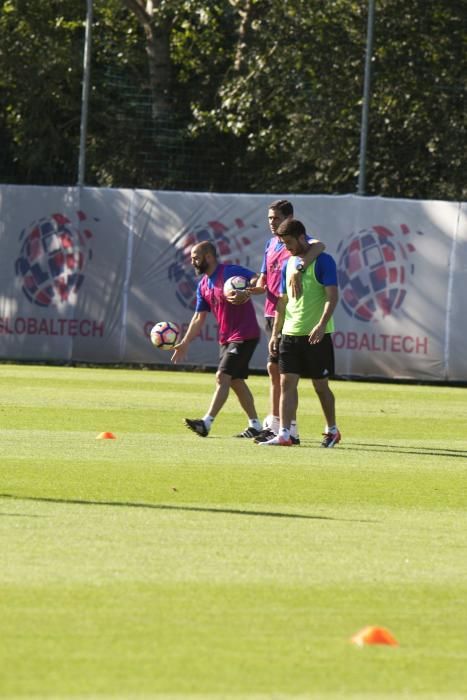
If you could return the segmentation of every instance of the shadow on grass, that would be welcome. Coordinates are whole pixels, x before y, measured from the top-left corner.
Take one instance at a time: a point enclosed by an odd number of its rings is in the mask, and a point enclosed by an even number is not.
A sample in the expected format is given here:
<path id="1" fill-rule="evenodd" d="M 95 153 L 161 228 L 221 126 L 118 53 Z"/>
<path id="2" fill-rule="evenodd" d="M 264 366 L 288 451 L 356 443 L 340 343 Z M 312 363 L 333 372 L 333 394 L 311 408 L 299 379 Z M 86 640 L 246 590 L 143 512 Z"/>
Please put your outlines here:
<path id="1" fill-rule="evenodd" d="M 299 514 L 268 511 L 259 511 L 228 508 L 216 508 L 200 506 L 190 506 L 163 504 L 155 504 L 138 502 L 100 501 L 77 499 L 64 499 L 47 497 L 19 496 L 12 494 L 0 494 L 0 498 L 21 501 L 29 501 L 59 504 L 93 506 L 120 507 L 189 512 L 195 512 L 221 514 L 230 514 L 234 515 L 267 517 L 291 519 L 316 520 L 355 522 L 378 522 L 374 520 L 351 519 L 339 518 L 329 516 Z"/>
<path id="2" fill-rule="evenodd" d="M 42 518 L 46 516 L 42 516 L 34 514 L 11 513 L 4 512 L 0 512 L 0 517 L 9 517 L 30 518 Z"/>
<path id="3" fill-rule="evenodd" d="M 352 449 L 356 449 L 364 451 L 381 452 L 389 452 L 399 454 L 410 454 L 427 455 L 443 457 L 467 459 L 467 450 L 457 449 L 442 448 L 411 446 L 392 445 L 384 443 L 363 443 L 353 442 L 346 445 L 338 446 L 340 451 L 343 447 L 345 450 Z"/>

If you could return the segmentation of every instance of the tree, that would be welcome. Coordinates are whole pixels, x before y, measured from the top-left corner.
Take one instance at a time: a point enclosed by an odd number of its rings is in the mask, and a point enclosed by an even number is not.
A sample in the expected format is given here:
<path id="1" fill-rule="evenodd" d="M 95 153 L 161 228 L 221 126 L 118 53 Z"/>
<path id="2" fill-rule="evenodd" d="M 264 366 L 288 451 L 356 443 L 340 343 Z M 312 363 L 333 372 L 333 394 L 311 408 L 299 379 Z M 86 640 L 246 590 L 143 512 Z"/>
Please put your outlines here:
<path id="1" fill-rule="evenodd" d="M 241 67 L 228 73 L 219 88 L 219 101 L 216 109 L 197 112 L 202 128 L 216 128 L 237 137 L 239 170 L 246 162 L 249 176 L 245 187 L 257 192 L 267 189 L 335 193 L 356 191 L 366 32 L 366 6 L 345 0 L 326 3 L 270 0 L 261 4 L 262 14 L 254 17 L 254 5 L 249 7 L 249 42 L 243 46 Z M 377 4 L 373 84 L 370 117 L 368 164 L 368 193 L 390 196 L 465 198 L 466 193 L 462 165 L 465 136 L 466 45 L 465 14 L 461 2 L 416 2 L 409 5 L 401 0 L 381 0 Z"/>
<path id="2" fill-rule="evenodd" d="M 221 130 L 233 132 L 241 145 L 238 161 L 247 162 L 247 171 L 252 173 L 249 183 L 251 189 L 262 192 L 265 188 L 279 190 L 339 192 L 353 190 L 358 157 L 360 107 L 364 45 L 364 17 L 360 4 L 343 1 L 325 3 L 296 0 L 287 3 L 277 0 L 269 0 L 257 6 L 256 16 L 250 11 L 249 43 L 238 69 L 230 73 L 219 89 L 220 103 L 216 111 L 201 115 L 207 124 L 210 119 Z"/>
<path id="3" fill-rule="evenodd" d="M 401 0 L 386 0 L 380 3 L 377 17 L 372 108 L 370 120 L 370 131 L 368 180 L 371 191 L 395 197 L 409 196 L 428 198 L 465 199 L 467 193 L 463 160 L 466 139 L 467 41 L 465 3 L 454 0 L 448 3 L 437 0 L 427 3 L 419 0 L 409 5 Z"/>
<path id="4" fill-rule="evenodd" d="M 166 118 L 170 112 L 172 89 L 172 65 L 170 53 L 170 40 L 174 16 L 174 2 L 169 10 L 168 4 L 162 0 L 124 0 L 125 5 L 134 13 L 144 32 L 146 53 L 148 60 L 149 80 L 151 89 L 152 101 L 152 115 L 154 119 Z"/>
<path id="5" fill-rule="evenodd" d="M 357 186 L 367 16 L 367 1 L 356 0 L 184 0 L 95 0 L 86 182 L 93 185 L 230 191 L 355 193 Z M 464 0 L 412 0 L 377 0 L 367 167 L 367 189 L 370 194 L 403 197 L 461 199 L 466 197 L 463 156 L 465 144 L 467 43 Z M 77 174 L 85 5 L 74 0 L 5 0 L 0 8 L 0 133 L 3 138 L 3 181 L 41 184 L 74 184 Z"/>
<path id="6" fill-rule="evenodd" d="M 74 144 L 76 140 L 75 132 L 79 131 L 79 112 L 75 110 L 79 101 L 81 76 L 74 57 L 81 54 L 82 31 L 80 22 L 73 11 L 73 1 L 49 2 L 44 4 L 5 0 L 0 15 L 0 28 L 2 51 L 0 59 L 1 91 L 1 102 L 6 143 L 10 153 L 13 178 L 23 182 L 39 182 L 53 185 L 58 170 L 67 181 L 71 176 L 70 167 Z"/>

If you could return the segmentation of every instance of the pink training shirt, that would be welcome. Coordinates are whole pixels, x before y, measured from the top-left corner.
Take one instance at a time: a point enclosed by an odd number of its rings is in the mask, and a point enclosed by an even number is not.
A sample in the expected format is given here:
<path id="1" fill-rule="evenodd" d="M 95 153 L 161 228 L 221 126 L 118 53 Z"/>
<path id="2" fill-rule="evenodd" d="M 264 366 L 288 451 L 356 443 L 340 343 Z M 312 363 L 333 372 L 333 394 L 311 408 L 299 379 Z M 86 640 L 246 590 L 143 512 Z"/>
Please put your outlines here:
<path id="1" fill-rule="evenodd" d="M 266 242 L 262 265 L 260 272 L 266 276 L 266 281 L 267 289 L 264 310 L 264 317 L 274 317 L 278 299 L 281 293 L 281 272 L 284 261 L 290 257 L 290 254 L 282 241 L 277 236 L 273 236 Z M 317 240 L 311 237 L 306 237 L 310 243 Z"/>
<path id="2" fill-rule="evenodd" d="M 278 299 L 280 295 L 281 273 L 283 262 L 290 257 L 290 254 L 282 241 L 281 242 L 276 236 L 272 236 L 266 243 L 261 271 L 266 277 L 267 290 L 264 308 L 264 317 L 274 317 Z"/>
<path id="3" fill-rule="evenodd" d="M 232 276 L 241 275 L 251 280 L 255 273 L 250 270 L 237 265 L 219 264 L 211 276 L 204 275 L 198 286 L 197 295 L 196 311 L 212 311 L 218 323 L 219 343 L 223 345 L 232 342 L 239 342 L 260 337 L 260 329 L 256 317 L 255 310 L 251 299 L 240 305 L 233 305 L 225 299 L 223 289 L 225 281 Z"/>

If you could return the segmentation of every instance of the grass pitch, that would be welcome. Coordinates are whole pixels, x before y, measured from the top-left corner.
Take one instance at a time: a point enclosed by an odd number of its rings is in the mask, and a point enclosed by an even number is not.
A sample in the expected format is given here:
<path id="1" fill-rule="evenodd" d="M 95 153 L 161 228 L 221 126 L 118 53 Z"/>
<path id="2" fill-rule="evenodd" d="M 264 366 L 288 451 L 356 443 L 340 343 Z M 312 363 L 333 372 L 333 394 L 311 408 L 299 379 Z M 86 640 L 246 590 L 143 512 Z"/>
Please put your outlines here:
<path id="1" fill-rule="evenodd" d="M 5 365 L 0 367 L 1 558 L 0 563 L 0 694 L 2 698 L 229 698 L 254 700 L 434 698 L 453 700 L 467 697 L 467 408 L 465 389 L 352 382 L 333 382 L 343 442 L 334 450 L 319 449 L 323 420 L 309 382 L 300 382 L 300 447 L 267 449 L 230 437 L 246 425 L 235 398 L 231 397 L 206 440 L 185 429 L 182 418 L 204 415 L 215 383 L 213 374 L 112 369 L 66 368 Z M 376 646 L 357 648 L 348 639 L 365 625 L 387 626 L 401 646 Z M 268 387 L 266 376 L 249 378 L 261 416 L 266 412 Z M 117 440 L 95 440 L 101 431 L 113 431 Z"/>

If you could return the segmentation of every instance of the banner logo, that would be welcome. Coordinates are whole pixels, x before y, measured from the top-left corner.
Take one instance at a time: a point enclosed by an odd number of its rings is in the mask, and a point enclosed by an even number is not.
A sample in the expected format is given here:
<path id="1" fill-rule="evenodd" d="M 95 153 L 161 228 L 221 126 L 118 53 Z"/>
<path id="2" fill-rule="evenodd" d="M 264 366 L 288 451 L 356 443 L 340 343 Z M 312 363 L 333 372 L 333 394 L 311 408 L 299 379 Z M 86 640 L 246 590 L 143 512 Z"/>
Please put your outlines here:
<path id="1" fill-rule="evenodd" d="M 176 246 L 175 261 L 168 267 L 168 277 L 176 286 L 176 296 L 180 303 L 187 309 L 194 310 L 196 303 L 196 291 L 199 280 L 191 264 L 191 248 L 202 241 L 210 241 L 215 245 L 218 252 L 218 258 L 220 263 L 236 264 L 248 267 L 250 263 L 248 248 L 251 244 L 251 240 L 246 234 L 244 220 L 237 218 L 230 227 L 218 220 L 210 221 L 206 224 L 197 226 L 182 235 Z"/>
<path id="2" fill-rule="evenodd" d="M 348 315 L 354 318 L 365 322 L 381 320 L 401 308 L 408 291 L 410 277 L 414 274 L 414 264 L 410 258 L 417 248 L 407 238 L 410 234 L 409 226 L 402 224 L 398 232 L 378 224 L 351 234 L 340 243 L 337 249 L 338 278 L 341 304 Z M 417 235 L 424 235 L 418 230 Z"/>
<path id="3" fill-rule="evenodd" d="M 77 220 L 74 224 L 67 216 L 57 213 L 48 218 L 44 217 L 34 222 L 22 231 L 19 237 L 21 244 L 20 254 L 15 263 L 15 271 L 22 284 L 22 291 L 30 302 L 42 307 L 61 307 L 66 304 L 75 304 L 77 294 L 84 280 L 84 271 L 86 264 L 93 256 L 89 243 L 93 235 L 85 223 L 87 216 L 81 211 L 77 211 Z"/>

